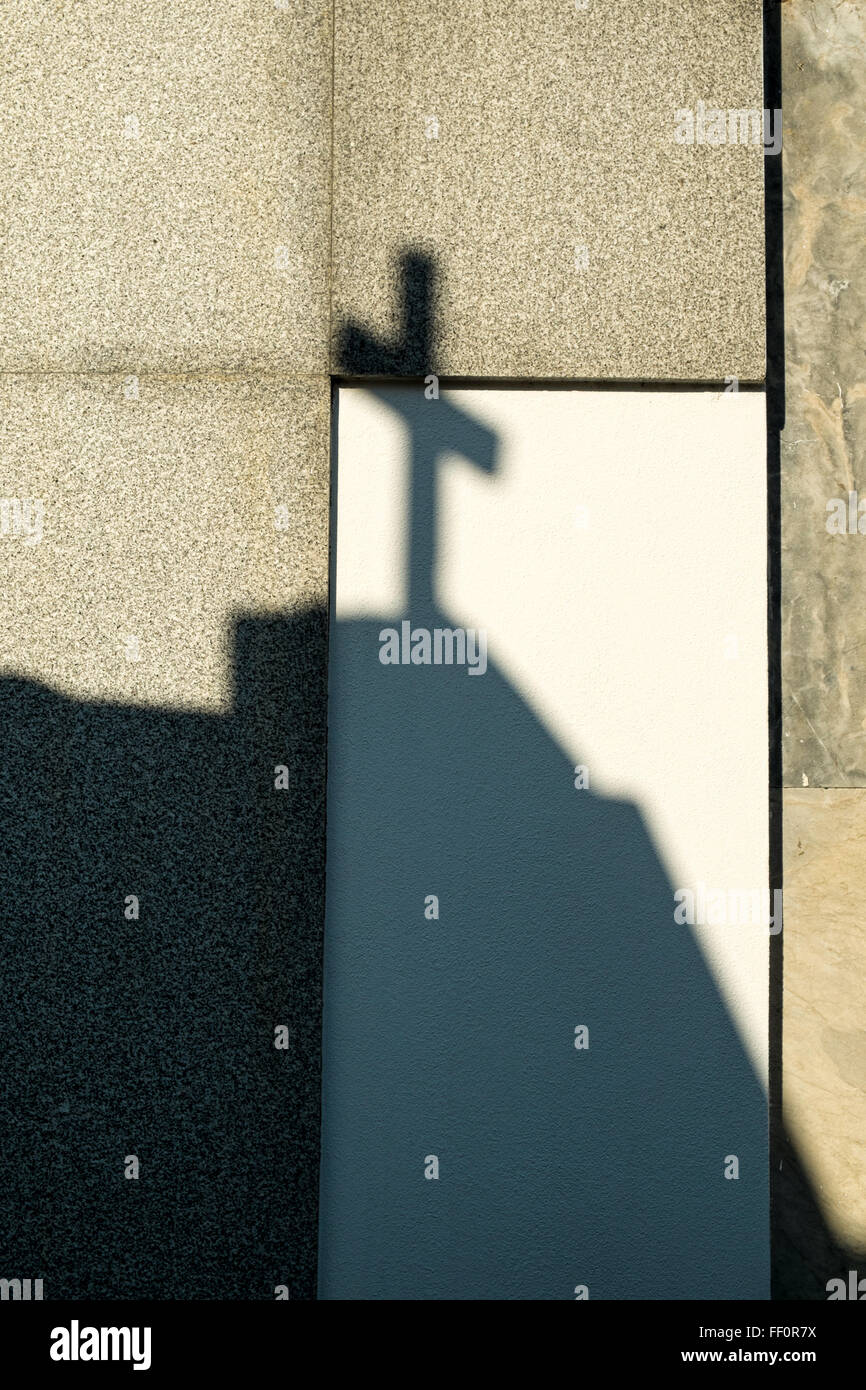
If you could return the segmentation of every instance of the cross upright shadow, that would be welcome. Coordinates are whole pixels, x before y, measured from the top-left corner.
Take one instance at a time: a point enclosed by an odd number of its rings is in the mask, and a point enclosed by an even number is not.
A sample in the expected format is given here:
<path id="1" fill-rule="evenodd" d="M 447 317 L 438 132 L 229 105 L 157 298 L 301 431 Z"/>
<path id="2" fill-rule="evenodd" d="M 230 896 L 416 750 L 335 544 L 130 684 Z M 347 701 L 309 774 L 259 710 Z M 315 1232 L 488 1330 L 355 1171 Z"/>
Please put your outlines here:
<path id="1" fill-rule="evenodd" d="M 494 664 L 475 680 L 460 665 L 383 664 L 378 655 L 386 618 L 339 621 L 332 610 L 329 691 L 329 781 L 319 1296 L 340 1299 L 558 1299 L 585 1283 L 595 1299 L 765 1297 L 768 1290 L 766 1100 L 692 933 L 673 921 L 673 891 L 636 805 L 576 789 L 573 766 Z M 491 474 L 501 466 L 499 439 L 449 392 L 428 399 L 423 381 L 436 369 L 433 261 L 411 252 L 401 259 L 400 331 L 390 344 L 349 323 L 340 333 L 340 364 L 347 377 L 370 376 L 369 388 L 406 426 L 409 500 L 408 618 L 432 628 L 454 623 L 437 605 L 437 467 L 445 452 L 462 456 Z M 725 1181 L 724 1159 L 738 1155 L 740 1180 Z M 575 1028 L 589 1027 L 590 1048 L 577 1049 Z M 349 448 L 336 471 L 364 465 Z M 434 1155 L 440 1179 L 425 1181 L 424 1164 Z M 438 900 L 438 917 L 424 915 L 430 894 Z"/>
<path id="2" fill-rule="evenodd" d="M 401 259 L 402 286 L 400 335 L 393 345 L 378 339 L 356 324 L 345 325 L 339 343 L 339 360 L 346 374 L 397 375 L 416 368 L 426 376 L 425 401 L 429 390 L 438 394 L 430 397 L 430 411 L 420 415 L 416 393 L 401 395 L 372 386 L 372 392 L 400 414 L 409 434 L 408 592 L 410 612 L 416 618 L 433 610 L 437 549 L 436 475 L 438 462 L 445 454 L 458 453 L 486 473 L 493 474 L 497 465 L 497 435 L 445 397 L 439 397 L 434 371 L 433 306 L 435 302 L 435 265 L 429 257 L 416 252 L 407 252 Z"/>

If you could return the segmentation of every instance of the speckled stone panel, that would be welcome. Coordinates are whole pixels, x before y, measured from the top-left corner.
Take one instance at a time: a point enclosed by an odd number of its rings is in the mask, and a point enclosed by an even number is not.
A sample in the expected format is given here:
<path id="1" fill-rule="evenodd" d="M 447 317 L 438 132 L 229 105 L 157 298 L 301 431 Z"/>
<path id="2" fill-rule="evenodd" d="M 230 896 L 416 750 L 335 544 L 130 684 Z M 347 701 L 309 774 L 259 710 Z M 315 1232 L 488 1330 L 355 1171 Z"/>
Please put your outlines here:
<path id="1" fill-rule="evenodd" d="M 863 326 L 866 321 L 866 13 L 860 4 L 795 0 L 783 7 L 784 171 L 786 376 L 786 426 L 782 440 L 784 764 L 787 786 L 866 786 L 866 485 L 866 368 L 863 351 Z"/>
<path id="2" fill-rule="evenodd" d="M 3 498 L 22 503 L 18 536 L 14 509 L 0 523 L 0 659 L 4 669 L 53 686 L 71 697 L 223 713 L 233 700 L 229 642 L 230 626 L 239 612 L 277 613 L 325 604 L 327 590 L 329 385 L 325 382 L 243 378 L 198 381 L 188 378 L 85 376 L 0 377 L 0 459 Z M 40 537 L 26 535 L 26 521 L 35 530 L 40 502 Z"/>
<path id="3" fill-rule="evenodd" d="M 326 704 L 329 387 L 327 383 L 212 379 L 14 376 L 3 381 L 0 415 L 2 619 L 0 623 L 0 701 L 4 746 L 0 784 L 0 880 L 4 886 L 0 1103 L 2 1113 L 0 1227 L 8 1269 L 45 1282 L 45 1298 L 273 1299 L 280 1284 L 295 1298 L 314 1297 L 318 1174 Z M 287 1048 L 275 1046 L 282 1025 L 288 1027 Z"/>
<path id="4" fill-rule="evenodd" d="M 697 111 L 698 103 L 725 110 L 763 110 L 760 0 L 666 0 L 649 6 L 642 0 L 556 0 L 461 0 L 420 9 L 388 0 L 335 0 L 333 363 L 348 375 L 380 371 L 464 375 L 672 380 L 764 379 L 763 144 L 683 144 L 674 139 L 677 110 Z M 425 357 L 422 334 L 404 333 L 397 361 L 352 360 L 342 336 L 347 322 L 360 323 L 384 342 L 398 339 L 401 260 L 410 252 L 429 258 L 434 267 L 437 337 Z"/>
<path id="5" fill-rule="evenodd" d="M 19 0 L 4 9 L 0 79 L 4 117 L 0 156 L 0 242 L 4 267 L 0 285 L 0 368 L 78 370 L 327 369 L 328 269 L 330 198 L 331 5 L 325 0 L 248 3 L 244 0 L 116 0 L 111 4 Z"/>

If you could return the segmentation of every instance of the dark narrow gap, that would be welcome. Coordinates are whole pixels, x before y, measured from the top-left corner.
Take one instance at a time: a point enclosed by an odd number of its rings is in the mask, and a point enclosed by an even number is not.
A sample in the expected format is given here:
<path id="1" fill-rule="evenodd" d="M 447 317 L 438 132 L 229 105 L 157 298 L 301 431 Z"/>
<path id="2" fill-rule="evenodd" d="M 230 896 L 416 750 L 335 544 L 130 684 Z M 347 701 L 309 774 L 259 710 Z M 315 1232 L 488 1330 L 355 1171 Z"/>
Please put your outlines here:
<path id="1" fill-rule="evenodd" d="M 766 276 L 768 612 L 769 846 L 770 890 L 783 889 L 781 563 L 781 437 L 785 416 L 784 259 L 782 151 L 776 156 L 765 156 L 765 254 Z M 769 1119 L 770 1219 L 772 1294 L 777 1297 L 776 1242 L 779 1221 L 780 1189 L 777 1178 L 783 1159 L 784 1141 L 782 1107 L 783 971 L 784 931 L 770 937 L 769 1011 Z M 764 0 L 763 13 L 764 38 L 763 53 L 764 105 L 771 112 L 782 109 L 781 18 L 778 0 Z"/>

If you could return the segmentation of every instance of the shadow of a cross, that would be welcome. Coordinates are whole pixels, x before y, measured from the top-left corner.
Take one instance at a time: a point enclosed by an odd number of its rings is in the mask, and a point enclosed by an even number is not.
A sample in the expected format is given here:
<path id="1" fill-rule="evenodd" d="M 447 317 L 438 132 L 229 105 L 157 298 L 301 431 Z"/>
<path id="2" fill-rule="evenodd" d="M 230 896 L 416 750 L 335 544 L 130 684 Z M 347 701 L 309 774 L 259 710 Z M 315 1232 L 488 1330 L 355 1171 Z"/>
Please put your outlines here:
<path id="1" fill-rule="evenodd" d="M 371 392 L 400 414 L 409 435 L 409 466 L 408 583 L 409 611 L 414 619 L 436 608 L 434 588 L 437 557 L 437 463 L 446 455 L 460 455 L 490 475 L 498 464 L 498 440 L 495 433 L 438 393 L 438 382 L 434 375 L 435 349 L 434 328 L 435 268 L 431 259 L 423 253 L 408 251 L 400 259 L 401 300 L 399 337 L 391 343 L 384 342 L 353 322 L 343 326 L 337 345 L 341 371 L 350 376 L 377 377 L 423 376 L 428 384 L 408 385 L 404 399 L 390 387 L 386 392 L 370 385 Z M 418 411 L 418 391 L 429 401 L 429 412 Z"/>

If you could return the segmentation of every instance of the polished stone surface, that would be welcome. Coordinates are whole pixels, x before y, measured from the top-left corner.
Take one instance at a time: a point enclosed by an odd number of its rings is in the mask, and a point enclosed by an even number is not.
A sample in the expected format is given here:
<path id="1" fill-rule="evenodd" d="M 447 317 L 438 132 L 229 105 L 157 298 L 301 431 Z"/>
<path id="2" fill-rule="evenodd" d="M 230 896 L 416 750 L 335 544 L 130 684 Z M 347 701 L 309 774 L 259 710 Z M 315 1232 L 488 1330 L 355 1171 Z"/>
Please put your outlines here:
<path id="1" fill-rule="evenodd" d="M 863 364 L 862 327 L 866 313 L 866 17 L 861 6 L 834 0 L 792 0 L 781 13 L 784 108 L 784 183 L 786 424 L 781 443 L 783 756 L 784 896 L 782 1095 L 785 1133 L 777 1137 L 773 1218 L 774 1290 L 777 1297 L 826 1299 L 826 1281 L 866 1267 L 866 1204 L 864 1198 L 866 1095 L 866 1053 L 863 1046 L 862 981 L 866 965 L 862 910 L 866 840 L 866 694 L 866 623 L 861 596 L 866 588 L 866 535 L 859 534 L 856 497 L 853 534 L 848 528 L 849 494 L 866 492 L 866 376 Z M 843 522 L 843 534 L 827 530 L 835 511 Z"/>
<path id="2" fill-rule="evenodd" d="M 866 320 L 866 13 L 861 6 L 821 0 L 808 4 L 797 1 L 783 8 L 785 232 L 786 426 L 782 440 L 784 761 L 787 786 L 866 786 L 866 533 L 829 534 L 828 502 L 843 505 L 847 520 L 849 493 L 862 495 L 866 512 L 866 374 L 863 352 L 863 325 Z"/>
<path id="3" fill-rule="evenodd" d="M 866 975 L 866 929 L 861 905 L 866 897 L 866 790 L 809 788 L 785 792 L 785 872 L 783 1100 L 786 1132 L 810 1185 L 817 1210 L 807 1223 L 788 1212 L 783 1223 L 803 1253 L 803 1264 L 818 1275 L 828 1236 L 843 1251 L 866 1253 L 866 1039 L 863 1026 L 863 980 Z M 845 1270 L 827 1266 L 823 1279 L 845 1274 Z"/>

